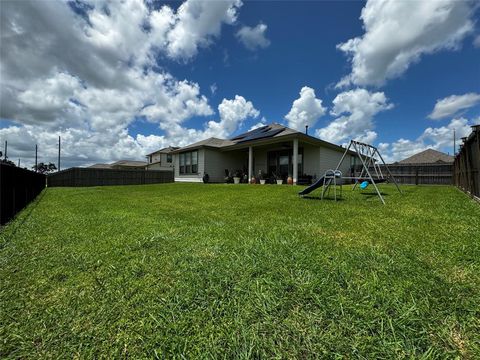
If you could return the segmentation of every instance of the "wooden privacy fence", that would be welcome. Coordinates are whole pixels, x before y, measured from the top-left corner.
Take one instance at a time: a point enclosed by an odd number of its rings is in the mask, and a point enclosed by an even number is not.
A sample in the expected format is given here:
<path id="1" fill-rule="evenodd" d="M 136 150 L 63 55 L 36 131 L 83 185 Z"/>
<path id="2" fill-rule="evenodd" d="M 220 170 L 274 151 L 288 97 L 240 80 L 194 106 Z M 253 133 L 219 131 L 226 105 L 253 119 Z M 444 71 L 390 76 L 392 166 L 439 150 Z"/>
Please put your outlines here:
<path id="1" fill-rule="evenodd" d="M 461 146 L 459 151 L 455 158 L 454 165 L 454 180 L 456 186 L 478 200 L 480 200 L 480 125 L 472 126 L 473 131 L 467 138 L 463 138 L 464 142 Z"/>
<path id="2" fill-rule="evenodd" d="M 124 169 L 126 170 L 110 169 L 82 168 L 71 168 L 52 174 L 48 175 L 47 180 L 48 187 L 58 187 L 62 186 L 75 187 L 94 186 L 117 185 L 138 185 L 143 184 L 166 183 L 175 181 L 173 171 L 133 169 Z"/>
<path id="3" fill-rule="evenodd" d="M 11 220 L 16 214 L 37 197 L 37 195 L 46 187 L 46 179 L 45 175 L 28 170 L 6 164 L 0 163 L 0 226 Z"/>
<path id="4" fill-rule="evenodd" d="M 442 185 L 449 185 L 453 184 L 453 164 L 388 164 L 388 168 L 399 184 L 413 184 L 417 185 L 421 184 Z M 389 175 L 384 165 L 380 165 L 380 168 L 384 176 Z M 375 178 L 376 175 L 373 167 L 368 169 Z"/>

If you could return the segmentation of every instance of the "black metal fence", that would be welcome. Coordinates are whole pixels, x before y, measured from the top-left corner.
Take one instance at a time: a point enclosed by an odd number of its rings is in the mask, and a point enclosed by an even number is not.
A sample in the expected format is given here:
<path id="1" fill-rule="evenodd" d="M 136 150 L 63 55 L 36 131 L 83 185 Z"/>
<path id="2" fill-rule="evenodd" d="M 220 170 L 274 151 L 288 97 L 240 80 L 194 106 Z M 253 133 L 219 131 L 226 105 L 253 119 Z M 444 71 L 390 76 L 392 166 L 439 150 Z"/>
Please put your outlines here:
<path id="1" fill-rule="evenodd" d="M 0 226 L 11 220 L 16 214 L 37 197 L 37 196 L 45 187 L 46 183 L 46 179 L 45 175 L 10 165 L 0 163 Z"/>
<path id="2" fill-rule="evenodd" d="M 48 175 L 47 180 L 48 187 L 59 187 L 63 186 L 74 187 L 117 185 L 138 185 L 143 184 L 166 183 L 175 181 L 173 171 L 133 169 L 127 169 L 123 170 L 113 169 L 81 168 L 70 168 L 59 172 Z"/>
<path id="3" fill-rule="evenodd" d="M 454 180 L 456 186 L 478 200 L 480 200 L 480 125 L 472 126 L 473 130 L 471 134 L 467 138 L 463 138 L 464 142 L 461 146 L 459 151 L 455 158 L 454 165 Z"/>

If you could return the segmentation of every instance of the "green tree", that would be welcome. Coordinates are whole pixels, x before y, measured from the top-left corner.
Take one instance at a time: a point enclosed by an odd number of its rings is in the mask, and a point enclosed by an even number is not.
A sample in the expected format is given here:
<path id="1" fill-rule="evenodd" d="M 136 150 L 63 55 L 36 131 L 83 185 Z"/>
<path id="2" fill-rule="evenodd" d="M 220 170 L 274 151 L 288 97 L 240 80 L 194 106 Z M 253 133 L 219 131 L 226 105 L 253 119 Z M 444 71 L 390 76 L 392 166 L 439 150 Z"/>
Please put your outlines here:
<path id="1" fill-rule="evenodd" d="M 56 164 L 50 163 L 46 164 L 42 162 L 36 165 L 38 166 L 35 166 L 35 164 L 32 168 L 36 171 L 42 174 L 47 174 L 56 170 L 57 169 L 55 165 Z"/>

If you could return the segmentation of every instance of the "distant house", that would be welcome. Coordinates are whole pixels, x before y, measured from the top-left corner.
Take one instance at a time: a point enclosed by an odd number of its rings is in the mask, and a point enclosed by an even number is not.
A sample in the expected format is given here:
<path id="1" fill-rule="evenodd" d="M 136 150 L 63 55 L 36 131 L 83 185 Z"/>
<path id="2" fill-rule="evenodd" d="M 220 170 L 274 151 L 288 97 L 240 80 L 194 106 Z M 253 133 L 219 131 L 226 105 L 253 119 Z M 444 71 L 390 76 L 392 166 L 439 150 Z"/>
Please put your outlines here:
<path id="1" fill-rule="evenodd" d="M 169 146 L 169 147 L 164 148 L 154 152 L 146 155 L 147 159 L 147 169 L 152 170 L 168 170 L 172 171 L 174 165 L 173 156 L 173 152 L 180 148 L 176 147 Z"/>
<path id="2" fill-rule="evenodd" d="M 208 174 L 211 182 L 223 182 L 226 174 L 242 173 L 250 178 L 261 173 L 268 177 L 274 174 L 284 180 L 291 176 L 295 184 L 306 175 L 321 177 L 327 169 L 335 169 L 345 151 L 343 147 L 321 140 L 317 138 L 275 123 L 238 135 L 230 139 L 209 138 L 172 151 L 174 170 L 174 178 L 176 182 L 201 182 L 204 174 Z M 347 175 L 355 161 L 355 152 L 349 152 L 346 157 L 340 170 Z"/>
<path id="3" fill-rule="evenodd" d="M 144 169 L 147 165 L 147 163 L 143 161 L 124 160 L 120 160 L 110 164 L 103 164 L 99 163 L 88 167 L 90 168 L 107 169 Z"/>
<path id="4" fill-rule="evenodd" d="M 454 157 L 439 151 L 431 149 L 427 149 L 414 155 L 407 158 L 396 163 L 399 164 L 453 164 L 454 160 Z"/>

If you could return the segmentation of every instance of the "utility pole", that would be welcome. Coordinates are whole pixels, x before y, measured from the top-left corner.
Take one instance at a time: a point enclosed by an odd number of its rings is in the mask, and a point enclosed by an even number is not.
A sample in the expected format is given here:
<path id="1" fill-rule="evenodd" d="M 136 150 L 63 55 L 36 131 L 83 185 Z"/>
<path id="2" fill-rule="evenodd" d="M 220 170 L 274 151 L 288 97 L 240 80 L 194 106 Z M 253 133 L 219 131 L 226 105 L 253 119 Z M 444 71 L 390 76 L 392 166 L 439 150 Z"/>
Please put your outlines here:
<path id="1" fill-rule="evenodd" d="M 21 161 L 19 157 L 18 162 L 18 167 L 20 167 L 20 161 Z"/>
<path id="2" fill-rule="evenodd" d="M 4 154 L 4 159 L 6 160 L 8 159 L 7 152 L 8 145 L 7 141 L 5 141 Z"/>
<path id="3" fill-rule="evenodd" d="M 38 165 L 37 161 L 38 157 L 38 146 L 36 143 L 35 148 L 35 172 L 39 171 L 38 170 Z"/>
<path id="4" fill-rule="evenodd" d="M 60 161 L 61 145 L 61 138 L 59 135 L 58 144 L 58 171 L 60 171 Z"/>

